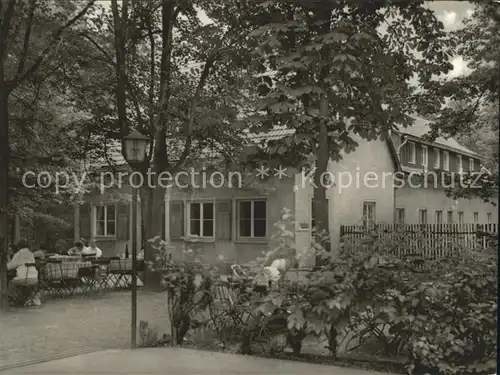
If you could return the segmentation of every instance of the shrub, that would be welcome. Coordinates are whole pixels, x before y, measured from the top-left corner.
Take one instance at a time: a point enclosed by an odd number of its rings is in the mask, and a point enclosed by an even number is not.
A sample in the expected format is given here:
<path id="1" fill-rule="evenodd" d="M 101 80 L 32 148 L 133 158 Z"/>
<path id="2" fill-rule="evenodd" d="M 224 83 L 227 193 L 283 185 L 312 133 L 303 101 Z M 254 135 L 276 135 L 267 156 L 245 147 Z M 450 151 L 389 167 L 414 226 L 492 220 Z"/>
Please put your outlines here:
<path id="1" fill-rule="evenodd" d="M 157 255 L 155 261 L 150 264 L 151 269 L 162 273 L 162 285 L 167 293 L 167 308 L 170 321 L 172 345 L 181 345 L 189 330 L 207 322 L 197 319 L 205 313 L 212 299 L 211 292 L 217 270 L 214 266 L 207 264 L 199 253 L 190 248 L 184 249 L 183 259 L 179 260 L 173 259 L 170 250 L 164 241 L 157 237 L 150 241 Z"/>
<path id="2" fill-rule="evenodd" d="M 494 256 L 462 251 L 459 256 L 441 259 L 439 267 L 431 267 L 427 273 L 417 273 L 404 260 L 395 259 L 392 268 L 392 276 L 387 275 L 383 270 L 387 265 L 379 267 L 370 274 L 371 282 L 359 280 L 358 289 L 362 287 L 372 294 L 367 307 L 359 309 L 351 317 L 351 327 L 357 334 L 361 342 L 375 338 L 379 343 L 383 353 L 388 356 L 404 353 L 408 357 L 410 370 L 438 372 L 444 374 L 477 373 L 487 368 L 494 368 L 496 352 L 497 276 L 496 260 Z"/>

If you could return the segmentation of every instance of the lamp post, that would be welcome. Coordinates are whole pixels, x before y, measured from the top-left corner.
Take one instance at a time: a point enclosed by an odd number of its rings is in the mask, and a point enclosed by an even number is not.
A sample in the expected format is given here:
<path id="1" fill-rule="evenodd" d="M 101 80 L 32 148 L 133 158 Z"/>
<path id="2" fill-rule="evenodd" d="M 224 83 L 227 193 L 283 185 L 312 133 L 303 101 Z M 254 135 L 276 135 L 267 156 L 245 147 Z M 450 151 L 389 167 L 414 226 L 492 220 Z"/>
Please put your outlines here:
<path id="1" fill-rule="evenodd" d="M 131 347 L 136 349 L 137 317 L 137 212 L 138 188 L 133 186 L 132 203 L 132 218 L 133 222 L 132 239 L 132 287 L 131 310 Z M 148 138 L 140 133 L 136 130 L 133 130 L 129 135 L 123 138 L 123 144 L 124 156 L 127 162 L 132 168 L 137 167 L 145 162 L 146 158 L 146 150 L 149 142 Z"/>

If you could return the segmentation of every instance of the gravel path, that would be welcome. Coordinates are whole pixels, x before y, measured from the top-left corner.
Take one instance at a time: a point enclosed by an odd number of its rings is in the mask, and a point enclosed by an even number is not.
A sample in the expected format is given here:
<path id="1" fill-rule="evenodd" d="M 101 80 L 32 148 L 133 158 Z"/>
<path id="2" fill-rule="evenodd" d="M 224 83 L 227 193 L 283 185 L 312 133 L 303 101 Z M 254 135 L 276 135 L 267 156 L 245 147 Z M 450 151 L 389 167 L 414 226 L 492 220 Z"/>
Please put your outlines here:
<path id="1" fill-rule="evenodd" d="M 9 366 L 18 363 L 52 357 L 67 352 L 74 352 L 82 350 L 119 348 L 128 346 L 130 342 L 130 292 L 114 292 L 100 297 L 75 297 L 71 299 L 46 300 L 41 307 L 20 309 L 3 314 L 0 320 L 0 367 Z M 145 320 L 158 329 L 160 333 L 168 332 L 168 321 L 166 313 L 165 298 L 164 293 L 156 293 L 138 292 L 138 320 Z"/>

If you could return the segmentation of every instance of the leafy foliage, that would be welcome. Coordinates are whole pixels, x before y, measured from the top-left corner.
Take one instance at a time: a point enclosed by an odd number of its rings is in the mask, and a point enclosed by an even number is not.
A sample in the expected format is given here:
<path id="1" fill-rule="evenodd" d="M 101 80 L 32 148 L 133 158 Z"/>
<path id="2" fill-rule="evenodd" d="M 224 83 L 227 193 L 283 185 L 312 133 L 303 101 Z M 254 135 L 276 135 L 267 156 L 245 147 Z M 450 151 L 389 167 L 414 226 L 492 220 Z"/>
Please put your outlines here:
<path id="1" fill-rule="evenodd" d="M 485 200 L 490 200 L 498 196 L 498 131 L 499 127 L 498 116 L 498 94 L 500 85 L 498 64 L 500 53 L 496 47 L 499 43 L 500 27 L 500 12 L 496 3 L 492 1 L 473 1 L 474 10 L 471 16 L 464 20 L 463 27 L 449 34 L 450 45 L 453 46 L 452 52 L 462 57 L 471 71 L 469 74 L 452 78 L 444 77 L 431 81 L 424 96 L 429 104 L 422 112 L 433 118 L 435 122 L 432 126 L 431 138 L 441 135 L 445 137 L 456 136 L 468 147 L 482 155 L 485 159 L 485 165 L 493 174 L 485 176 L 482 189 L 466 187 L 449 192 L 453 197 L 458 198 L 463 197 L 468 198 L 479 197 Z"/>
<path id="2" fill-rule="evenodd" d="M 185 249 L 185 259 L 179 260 L 172 259 L 172 254 L 164 241 L 157 237 L 154 240 L 150 240 L 157 256 L 154 262 L 150 262 L 149 265 L 153 271 L 161 272 L 162 278 L 162 285 L 166 292 L 168 314 L 170 321 L 172 345 L 181 345 L 190 329 L 196 326 L 197 322 L 196 318 L 206 310 L 211 300 L 211 292 L 216 269 L 202 262 L 202 258 L 199 254 L 193 253 L 192 249 Z"/>

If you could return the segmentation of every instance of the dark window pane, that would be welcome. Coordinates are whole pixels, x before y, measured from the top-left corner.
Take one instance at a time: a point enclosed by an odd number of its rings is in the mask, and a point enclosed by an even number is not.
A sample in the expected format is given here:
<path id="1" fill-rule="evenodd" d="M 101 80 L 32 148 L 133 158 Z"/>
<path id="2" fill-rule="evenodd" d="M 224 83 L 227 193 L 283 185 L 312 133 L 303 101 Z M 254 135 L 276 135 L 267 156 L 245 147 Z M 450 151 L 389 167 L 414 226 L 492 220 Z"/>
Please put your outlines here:
<path id="1" fill-rule="evenodd" d="M 98 235 L 104 235 L 105 223 L 104 221 L 98 221 L 96 225 L 97 236 Z"/>
<path id="2" fill-rule="evenodd" d="M 193 219 L 200 219 L 200 204 L 198 203 L 192 203 L 190 206 L 190 218 Z"/>
<path id="3" fill-rule="evenodd" d="M 264 201 L 258 201 L 254 202 L 254 218 L 259 219 L 265 219 L 266 217 L 266 202 Z"/>
<path id="4" fill-rule="evenodd" d="M 104 210 L 105 210 L 104 206 L 97 206 L 96 209 L 96 219 L 100 221 L 106 220 L 105 219 L 105 214 Z"/>
<path id="5" fill-rule="evenodd" d="M 213 235 L 213 220 L 204 220 L 203 223 L 203 236 L 206 237 L 212 237 Z"/>
<path id="6" fill-rule="evenodd" d="M 251 205 L 252 203 L 248 201 L 249 202 L 240 202 L 239 207 L 239 215 L 240 219 L 251 219 Z"/>
<path id="7" fill-rule="evenodd" d="M 115 218 L 115 207 L 114 205 L 111 205 L 107 206 L 107 219 L 110 220 L 114 220 Z"/>
<path id="8" fill-rule="evenodd" d="M 114 221 L 110 222 L 108 220 L 107 225 L 107 235 L 115 235 L 115 223 Z"/>
<path id="9" fill-rule="evenodd" d="M 264 219 L 258 219 L 254 220 L 254 236 L 257 237 L 265 237 L 266 235 L 266 220 Z"/>
<path id="10" fill-rule="evenodd" d="M 200 230 L 200 220 L 191 220 L 190 225 L 190 234 L 199 236 L 201 235 Z"/>
<path id="11" fill-rule="evenodd" d="M 214 207 L 213 203 L 204 203 L 203 206 L 203 218 L 206 219 L 213 219 L 214 215 Z"/>
<path id="12" fill-rule="evenodd" d="M 245 219 L 241 219 L 240 222 L 240 236 L 245 237 L 251 237 L 251 220 Z"/>

